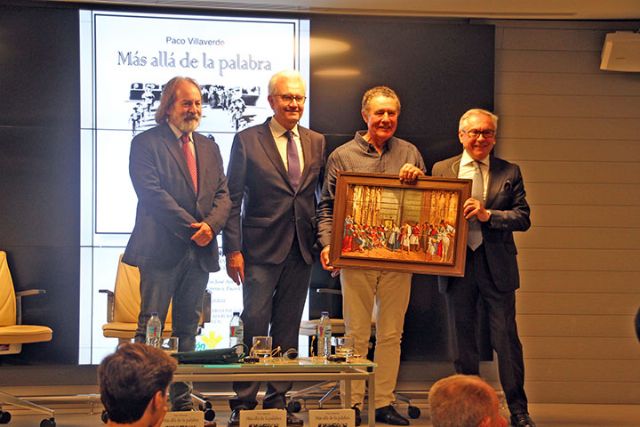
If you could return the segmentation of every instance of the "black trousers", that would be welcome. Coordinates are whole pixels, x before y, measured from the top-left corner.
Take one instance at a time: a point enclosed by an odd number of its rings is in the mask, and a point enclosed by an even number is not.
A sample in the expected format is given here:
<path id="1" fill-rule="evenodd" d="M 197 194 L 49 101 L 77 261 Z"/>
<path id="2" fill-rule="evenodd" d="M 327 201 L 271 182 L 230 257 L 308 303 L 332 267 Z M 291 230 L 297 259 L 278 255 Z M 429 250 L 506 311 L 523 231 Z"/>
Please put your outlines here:
<path id="1" fill-rule="evenodd" d="M 518 336 L 515 315 L 515 291 L 503 292 L 497 289 L 492 279 L 486 258 L 484 244 L 474 251 L 467 249 L 467 254 L 464 277 L 450 278 L 446 298 L 450 321 L 454 326 L 454 363 L 457 374 L 478 375 L 480 358 L 477 342 L 477 313 L 478 299 L 481 299 L 488 314 L 491 344 L 497 355 L 500 380 L 511 414 L 528 412 L 526 395 L 524 389 L 524 367 L 522 346 Z"/>
<path id="2" fill-rule="evenodd" d="M 291 348 L 298 348 L 298 339 L 300 323 L 308 292 L 311 267 L 303 260 L 296 238 L 288 256 L 284 262 L 278 265 L 245 263 L 245 282 L 243 286 L 243 311 L 241 316 L 244 326 L 244 342 L 248 349 L 251 349 L 253 336 L 272 336 L 272 347 L 280 346 L 283 352 Z M 233 388 L 237 396 L 229 401 L 231 409 L 253 409 L 257 404 L 256 396 L 261 382 L 234 382 Z M 268 382 L 263 406 L 266 409 L 274 408 L 283 409 L 286 405 L 285 395 L 292 387 L 292 382 Z"/>

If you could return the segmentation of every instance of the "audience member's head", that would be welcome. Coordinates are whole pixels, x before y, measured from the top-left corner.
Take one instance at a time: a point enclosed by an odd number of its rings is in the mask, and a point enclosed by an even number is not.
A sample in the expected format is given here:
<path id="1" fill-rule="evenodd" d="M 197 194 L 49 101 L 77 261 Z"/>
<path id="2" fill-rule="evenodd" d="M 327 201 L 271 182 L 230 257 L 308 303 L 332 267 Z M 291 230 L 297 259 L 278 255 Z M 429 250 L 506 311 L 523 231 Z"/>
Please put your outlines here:
<path id="1" fill-rule="evenodd" d="M 98 369 L 98 377 L 102 402 L 108 415 L 110 425 L 128 425 L 144 419 L 144 425 L 160 426 L 168 409 L 167 398 L 167 389 L 172 380 L 177 365 L 177 361 L 159 349 L 139 343 L 126 343 L 118 347 L 116 352 L 104 358 Z"/>
<path id="2" fill-rule="evenodd" d="M 437 381 L 429 390 L 429 401 L 432 427 L 504 427 L 508 425 L 507 421 L 499 412 L 499 403 L 495 390 L 480 378 L 476 376 L 462 375 L 454 375 Z"/>

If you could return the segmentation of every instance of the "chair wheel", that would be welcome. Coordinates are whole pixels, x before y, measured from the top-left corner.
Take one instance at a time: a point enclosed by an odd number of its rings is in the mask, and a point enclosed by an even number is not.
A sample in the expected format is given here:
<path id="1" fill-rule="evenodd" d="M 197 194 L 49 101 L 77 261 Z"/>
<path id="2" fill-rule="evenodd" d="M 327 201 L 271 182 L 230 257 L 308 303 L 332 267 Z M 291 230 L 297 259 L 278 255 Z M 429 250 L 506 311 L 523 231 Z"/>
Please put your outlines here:
<path id="1" fill-rule="evenodd" d="M 409 405 L 411 406 L 408 406 L 408 414 L 411 419 L 416 419 L 420 417 L 421 413 L 420 409 L 418 407 Z"/>
<path id="2" fill-rule="evenodd" d="M 192 389 L 191 393 L 190 398 L 191 396 L 191 401 L 196 403 L 197 405 L 197 409 L 201 411 L 205 411 L 207 409 L 211 407 L 211 405 L 208 401 L 208 399 L 200 392 Z"/>
<path id="3" fill-rule="evenodd" d="M 7 424 L 9 423 L 11 419 L 11 415 L 9 412 L 1 411 L 0 412 L 0 424 Z"/>
<path id="4" fill-rule="evenodd" d="M 109 419 L 109 418 L 108 414 L 106 410 L 103 410 L 101 414 L 101 421 L 105 424 L 107 424 Z"/>
<path id="5" fill-rule="evenodd" d="M 56 427 L 56 423 L 54 418 L 53 417 L 51 418 L 42 420 L 40 424 L 40 427 Z"/>
<path id="6" fill-rule="evenodd" d="M 208 421 L 213 421 L 215 418 L 216 414 L 214 410 L 212 409 L 206 409 L 204 412 L 204 419 Z"/>
<path id="7" fill-rule="evenodd" d="M 302 407 L 301 402 L 297 400 L 293 400 L 289 402 L 288 401 L 287 408 L 288 412 L 293 413 L 297 413 L 301 411 Z"/>

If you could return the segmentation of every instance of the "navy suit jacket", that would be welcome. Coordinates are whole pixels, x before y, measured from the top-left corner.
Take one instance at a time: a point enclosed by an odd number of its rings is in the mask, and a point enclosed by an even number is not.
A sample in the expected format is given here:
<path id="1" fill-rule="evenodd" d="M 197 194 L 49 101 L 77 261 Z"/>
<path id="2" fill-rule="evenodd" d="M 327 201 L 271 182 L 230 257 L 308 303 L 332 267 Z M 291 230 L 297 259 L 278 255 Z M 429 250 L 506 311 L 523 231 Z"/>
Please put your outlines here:
<path id="1" fill-rule="evenodd" d="M 315 243 L 317 224 L 315 213 L 324 171 L 326 142 L 323 135 L 298 125 L 304 160 L 304 167 L 298 189 L 294 190 L 289 181 L 288 174 L 269 127 L 269 119 L 265 123 L 248 128 L 235 135 L 228 168 L 229 189 L 232 205 L 230 216 L 223 233 L 223 248 L 225 254 L 241 250 L 246 261 L 255 264 L 279 264 L 285 260 L 290 251 L 295 234 L 305 263 L 311 264 L 313 260 L 313 247 Z"/>
<path id="2" fill-rule="evenodd" d="M 487 260 L 493 281 L 498 289 L 502 291 L 515 291 L 519 286 L 519 276 L 517 262 L 517 251 L 513 236 L 513 231 L 526 231 L 530 226 L 530 209 L 525 197 L 526 196 L 522 177 L 519 166 L 496 157 L 492 155 L 490 162 L 488 189 L 485 204 L 486 209 L 492 210 L 490 220 L 481 224 L 481 228 Z M 436 163 L 433 167 L 432 175 L 457 179 L 462 155 L 459 155 Z M 440 291 L 447 291 L 448 277 L 439 277 Z"/>
<path id="3" fill-rule="evenodd" d="M 125 263 L 136 266 L 147 265 L 161 268 L 174 266 L 185 254 L 190 246 L 195 249 L 202 269 L 210 272 L 219 270 L 217 241 L 215 234 L 221 231 L 228 217 L 231 205 L 219 147 L 214 141 L 198 133 L 192 134 L 196 152 L 198 172 L 198 195 L 194 189 L 180 144 L 169 125 L 165 123 L 148 130 L 134 137 L 131 144 L 129 171 L 138 199 L 135 225 L 123 257 Z M 196 230 L 189 225 L 196 222 L 206 222 L 214 232 L 214 239 L 204 248 L 189 240 Z"/>

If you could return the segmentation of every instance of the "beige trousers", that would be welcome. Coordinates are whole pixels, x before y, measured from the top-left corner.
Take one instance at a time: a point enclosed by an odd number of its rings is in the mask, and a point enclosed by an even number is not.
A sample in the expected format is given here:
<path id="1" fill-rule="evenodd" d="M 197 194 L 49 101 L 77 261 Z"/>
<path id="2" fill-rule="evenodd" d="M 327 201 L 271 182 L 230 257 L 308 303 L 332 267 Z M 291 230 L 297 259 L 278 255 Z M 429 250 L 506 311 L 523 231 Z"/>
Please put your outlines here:
<path id="1" fill-rule="evenodd" d="M 373 270 L 341 269 L 340 274 L 343 298 L 343 311 L 346 333 L 354 338 L 355 353 L 365 357 L 368 351 L 369 340 L 371 335 L 371 320 L 375 317 L 376 333 L 376 344 L 374 361 L 377 365 L 375 372 L 375 407 L 380 408 L 391 404 L 395 399 L 394 394 L 400 362 L 401 342 L 405 314 L 409 303 L 412 274 Z M 364 381 L 352 381 L 352 406 L 358 404 L 362 405 L 364 398 Z M 369 396 L 369 402 L 373 401 Z"/>

